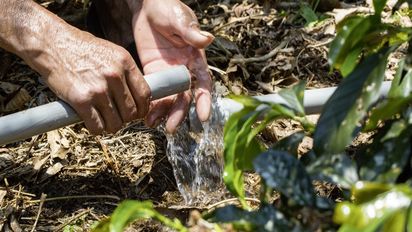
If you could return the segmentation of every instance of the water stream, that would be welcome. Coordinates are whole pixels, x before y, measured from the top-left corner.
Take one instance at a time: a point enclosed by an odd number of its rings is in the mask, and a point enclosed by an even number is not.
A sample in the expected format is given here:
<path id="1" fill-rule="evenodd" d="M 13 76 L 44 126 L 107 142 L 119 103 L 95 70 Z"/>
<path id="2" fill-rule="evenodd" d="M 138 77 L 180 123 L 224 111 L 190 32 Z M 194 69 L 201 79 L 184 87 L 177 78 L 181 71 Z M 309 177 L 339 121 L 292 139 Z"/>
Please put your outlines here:
<path id="1" fill-rule="evenodd" d="M 187 204 L 194 204 L 205 203 L 212 194 L 222 188 L 223 156 L 223 125 L 227 117 L 219 107 L 219 98 L 213 95 L 212 102 L 212 111 L 211 116 L 208 122 L 201 123 L 198 119 L 194 107 L 190 109 L 189 116 L 174 135 L 167 134 L 167 155 L 169 160 L 173 167 L 174 173 L 178 188 L 184 199 Z"/>

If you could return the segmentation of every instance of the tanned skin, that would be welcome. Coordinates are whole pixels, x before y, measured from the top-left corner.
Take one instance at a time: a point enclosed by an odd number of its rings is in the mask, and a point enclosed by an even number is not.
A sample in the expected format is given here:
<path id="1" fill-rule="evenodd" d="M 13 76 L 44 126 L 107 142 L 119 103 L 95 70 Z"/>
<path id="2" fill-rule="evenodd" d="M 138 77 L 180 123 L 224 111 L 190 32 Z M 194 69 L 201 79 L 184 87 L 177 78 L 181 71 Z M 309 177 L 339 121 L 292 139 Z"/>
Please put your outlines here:
<path id="1" fill-rule="evenodd" d="M 0 47 L 18 55 L 43 77 L 48 86 L 62 99 L 70 104 L 78 113 L 91 133 L 96 134 L 107 132 L 114 133 L 126 123 L 139 118 L 145 118 L 147 126 L 156 126 L 167 117 L 166 130 L 172 134 L 184 119 L 192 97 L 191 91 L 159 100 L 149 104 L 150 92 L 141 72 L 137 67 L 130 54 L 122 47 L 135 40 L 145 75 L 180 64 L 186 65 L 197 80 L 194 95 L 199 118 L 203 121 L 207 120 L 210 114 L 211 100 L 211 79 L 209 75 L 203 48 L 212 42 L 213 38 L 211 34 L 199 30 L 196 18 L 190 9 L 178 0 L 99 0 L 111 9 L 105 13 L 109 19 L 102 23 L 112 42 L 95 37 L 89 33 L 75 28 L 31 0 L 0 0 Z"/>

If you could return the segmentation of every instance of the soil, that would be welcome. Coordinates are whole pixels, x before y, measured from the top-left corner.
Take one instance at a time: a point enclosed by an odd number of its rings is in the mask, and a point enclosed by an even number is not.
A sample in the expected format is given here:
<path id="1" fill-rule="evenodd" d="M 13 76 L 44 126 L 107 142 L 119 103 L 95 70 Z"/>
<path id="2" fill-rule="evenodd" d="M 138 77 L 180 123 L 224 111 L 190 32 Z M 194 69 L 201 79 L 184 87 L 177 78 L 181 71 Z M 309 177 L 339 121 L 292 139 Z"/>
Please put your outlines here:
<path id="1" fill-rule="evenodd" d="M 91 136 L 82 124 L 73 125 L 0 147 L 0 231 L 59 231 L 65 229 L 72 231 L 87 231 L 94 224 L 110 215 L 121 200 L 126 199 L 151 200 L 162 213 L 187 221 L 196 217 L 196 210 L 201 211 L 216 202 L 200 207 L 193 207 L 185 204 L 177 189 L 172 169 L 165 152 L 165 137 L 162 131 L 145 127 L 142 122 L 135 122 L 113 135 Z M 298 10 L 299 6 L 291 2 L 267 1 L 239 1 L 233 0 L 215 1 L 187 0 L 186 3 L 196 12 L 202 29 L 215 34 L 216 40 L 206 49 L 208 62 L 212 71 L 217 90 L 224 96 L 230 93 L 254 95 L 272 93 L 303 80 L 307 82 L 307 88 L 319 88 L 337 85 L 341 78 L 337 72 L 331 71 L 327 59 L 328 46 L 334 36 L 336 22 L 332 8 L 322 15 L 323 19 L 312 25 L 306 25 Z M 40 76 L 16 56 L 0 50 L 0 116 L 56 100 L 56 96 L 43 83 Z M 83 28 L 87 7 L 82 0 L 42 1 L 42 5 L 77 27 Z M 274 142 L 296 128 L 293 122 L 287 121 L 275 124 L 265 130 L 263 137 L 269 142 Z M 159 231 L 165 228 L 151 220 L 134 223 L 128 231 Z M 247 186 L 250 197 L 257 197 L 258 178 L 251 173 L 247 180 Z M 332 194 L 336 187 L 318 183 L 319 193 Z M 310 141 L 301 149 L 309 149 Z M 357 2 L 359 6 L 365 6 L 365 2 Z"/>

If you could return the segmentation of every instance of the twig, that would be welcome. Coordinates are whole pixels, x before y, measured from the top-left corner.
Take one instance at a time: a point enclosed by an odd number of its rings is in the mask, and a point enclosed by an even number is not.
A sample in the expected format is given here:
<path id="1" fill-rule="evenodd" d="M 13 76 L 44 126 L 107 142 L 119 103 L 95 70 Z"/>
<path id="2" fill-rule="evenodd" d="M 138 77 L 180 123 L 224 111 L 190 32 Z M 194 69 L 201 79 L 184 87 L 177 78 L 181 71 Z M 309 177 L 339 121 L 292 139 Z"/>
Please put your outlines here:
<path id="1" fill-rule="evenodd" d="M 35 230 L 40 216 L 44 202 L 47 196 L 46 194 L 42 193 L 41 195 L 39 209 L 37 213 L 35 221 L 32 228 L 31 232 L 34 232 Z"/>
<path id="2" fill-rule="evenodd" d="M 102 198 L 111 199 L 119 201 L 121 200 L 120 197 L 112 195 L 81 195 L 79 196 L 67 196 L 48 198 L 44 199 L 44 202 L 55 201 L 62 200 L 81 199 L 88 199 L 92 198 L 97 199 Z M 41 198 L 40 200 L 33 200 L 27 202 L 29 203 L 37 203 L 41 202 Z"/>
<path id="3" fill-rule="evenodd" d="M 119 174 L 120 172 L 118 163 L 116 157 L 108 150 L 107 146 L 102 140 L 98 138 L 98 141 L 102 149 L 104 156 L 105 156 L 107 165 L 114 170 L 116 174 Z"/>
<path id="4" fill-rule="evenodd" d="M 64 227 L 68 225 L 79 218 L 85 215 L 90 213 L 92 209 L 88 209 L 84 211 L 79 213 L 60 225 L 56 228 L 55 227 L 54 231 L 61 231 Z"/>
<path id="5" fill-rule="evenodd" d="M 239 202 L 239 199 L 237 198 L 229 198 L 231 199 L 226 199 L 218 202 L 207 207 L 208 212 L 209 211 L 223 204 L 229 203 L 232 202 Z M 261 203 L 260 200 L 253 198 L 245 198 L 246 201 L 254 202 L 259 204 Z"/>
<path id="6" fill-rule="evenodd" d="M 24 196 L 32 197 L 36 197 L 36 195 L 34 194 L 23 192 L 19 190 L 18 192 L 18 190 L 10 189 L 4 187 L 0 187 L 0 190 L 8 191 L 14 193 L 18 193 Z"/>
<path id="7" fill-rule="evenodd" d="M 242 63 L 247 64 L 245 63 L 261 62 L 269 59 L 276 55 L 279 51 L 280 50 L 286 47 L 288 43 L 287 41 L 282 41 L 281 43 L 270 52 L 264 56 L 247 58 L 234 58 L 229 61 L 232 63 Z"/>

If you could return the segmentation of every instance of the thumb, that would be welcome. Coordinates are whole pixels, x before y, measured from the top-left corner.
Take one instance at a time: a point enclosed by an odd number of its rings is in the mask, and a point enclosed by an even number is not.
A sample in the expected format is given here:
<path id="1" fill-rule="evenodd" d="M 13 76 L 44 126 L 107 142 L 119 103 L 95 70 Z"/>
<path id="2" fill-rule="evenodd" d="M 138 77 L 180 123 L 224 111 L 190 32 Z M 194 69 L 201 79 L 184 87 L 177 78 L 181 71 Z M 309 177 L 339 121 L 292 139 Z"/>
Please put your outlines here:
<path id="1" fill-rule="evenodd" d="M 206 47 L 213 42 L 214 38 L 215 38 L 211 33 L 204 31 L 199 30 L 198 24 L 196 23 L 191 23 L 187 27 L 181 28 L 184 30 L 180 30 L 180 35 L 183 40 L 188 44 L 192 46 L 197 48 L 202 49 Z"/>

